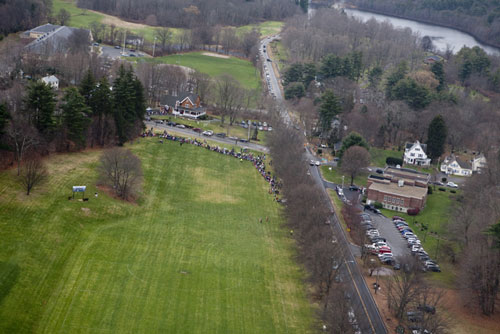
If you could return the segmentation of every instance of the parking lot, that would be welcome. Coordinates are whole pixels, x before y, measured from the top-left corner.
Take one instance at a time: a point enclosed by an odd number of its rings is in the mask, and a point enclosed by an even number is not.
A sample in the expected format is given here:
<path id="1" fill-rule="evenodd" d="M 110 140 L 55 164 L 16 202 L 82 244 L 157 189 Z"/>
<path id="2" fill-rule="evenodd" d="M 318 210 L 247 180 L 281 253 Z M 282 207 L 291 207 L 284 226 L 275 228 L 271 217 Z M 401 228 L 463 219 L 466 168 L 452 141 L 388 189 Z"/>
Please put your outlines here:
<path id="1" fill-rule="evenodd" d="M 407 245 L 407 241 L 395 227 L 393 223 L 391 218 L 388 218 L 380 214 L 375 214 L 370 212 L 366 209 L 365 213 L 369 214 L 372 219 L 374 227 L 378 229 L 381 236 L 385 238 L 387 243 L 391 248 L 395 258 L 406 256 L 411 254 L 410 250 Z"/>

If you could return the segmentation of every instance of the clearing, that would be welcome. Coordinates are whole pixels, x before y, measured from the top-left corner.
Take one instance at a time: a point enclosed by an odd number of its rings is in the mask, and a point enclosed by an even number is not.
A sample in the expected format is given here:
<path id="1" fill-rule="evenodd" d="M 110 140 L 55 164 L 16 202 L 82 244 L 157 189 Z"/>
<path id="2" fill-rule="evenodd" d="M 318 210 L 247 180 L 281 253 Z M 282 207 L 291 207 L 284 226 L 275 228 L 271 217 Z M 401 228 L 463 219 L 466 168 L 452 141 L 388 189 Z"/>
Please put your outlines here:
<path id="1" fill-rule="evenodd" d="M 161 145 L 156 138 L 146 138 L 128 146 L 142 159 L 145 182 L 141 195 L 134 205 L 115 200 L 100 191 L 98 199 L 94 197 L 99 150 L 52 156 L 46 161 L 50 171 L 49 182 L 35 190 L 30 197 L 25 196 L 16 180 L 15 170 L 0 172 L 0 328 L 1 333 L 83 333 L 309 333 L 314 321 L 313 310 L 306 297 L 306 290 L 303 284 L 304 272 L 295 262 L 294 242 L 283 229 L 279 205 L 267 194 L 268 186 L 251 163 L 212 152 L 202 148 L 168 141 Z M 88 202 L 68 199 L 73 185 L 87 185 Z M 259 219 L 268 216 L 269 222 L 259 224 Z"/>

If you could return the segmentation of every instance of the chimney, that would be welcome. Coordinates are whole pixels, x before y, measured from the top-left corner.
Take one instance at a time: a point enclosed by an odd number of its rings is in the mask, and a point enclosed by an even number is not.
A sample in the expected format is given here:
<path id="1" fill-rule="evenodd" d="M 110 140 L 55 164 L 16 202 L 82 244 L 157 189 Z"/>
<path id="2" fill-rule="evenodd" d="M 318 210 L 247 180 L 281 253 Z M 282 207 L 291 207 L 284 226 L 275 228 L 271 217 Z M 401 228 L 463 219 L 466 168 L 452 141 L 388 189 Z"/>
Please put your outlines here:
<path id="1" fill-rule="evenodd" d="M 404 181 L 405 180 L 402 179 L 398 180 L 398 185 L 399 187 L 403 187 L 404 185 Z"/>

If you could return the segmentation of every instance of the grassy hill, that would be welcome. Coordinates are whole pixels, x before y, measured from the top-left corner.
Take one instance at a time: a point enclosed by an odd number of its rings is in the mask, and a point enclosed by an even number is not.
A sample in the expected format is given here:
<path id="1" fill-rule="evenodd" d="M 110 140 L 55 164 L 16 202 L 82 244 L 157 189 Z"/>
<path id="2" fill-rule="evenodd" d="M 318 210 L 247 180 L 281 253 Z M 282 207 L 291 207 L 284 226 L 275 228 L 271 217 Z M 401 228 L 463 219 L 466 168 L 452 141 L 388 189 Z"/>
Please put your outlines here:
<path id="1" fill-rule="evenodd" d="M 192 146 L 173 143 L 159 144 L 156 139 L 142 139 L 129 147 L 142 159 L 145 178 L 143 191 L 136 204 L 123 203 L 100 192 L 98 198 L 94 197 L 98 151 L 53 156 L 47 162 L 50 169 L 50 179 L 27 198 L 16 182 L 15 171 L 0 172 L 0 307 L 0 333 L 7 333 L 228 333 L 308 333 L 313 321 L 311 308 L 306 298 L 302 270 L 295 264 L 293 242 L 281 226 L 278 204 L 267 194 L 268 186 L 250 163 Z M 72 185 L 87 185 L 90 202 L 68 201 Z M 258 219 L 268 216 L 270 221 L 259 224 Z"/>

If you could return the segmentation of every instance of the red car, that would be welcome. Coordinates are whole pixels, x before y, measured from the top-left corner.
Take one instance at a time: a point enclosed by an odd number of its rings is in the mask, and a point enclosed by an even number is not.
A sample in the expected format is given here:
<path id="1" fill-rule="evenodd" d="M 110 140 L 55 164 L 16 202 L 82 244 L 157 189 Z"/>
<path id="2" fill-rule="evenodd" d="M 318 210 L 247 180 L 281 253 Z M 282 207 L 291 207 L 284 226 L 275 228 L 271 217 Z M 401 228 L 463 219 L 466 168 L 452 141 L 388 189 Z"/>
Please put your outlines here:
<path id="1" fill-rule="evenodd" d="M 400 220 L 405 221 L 405 219 L 401 217 L 397 216 L 393 216 L 392 218 L 393 222 L 395 220 Z"/>
<path id="2" fill-rule="evenodd" d="M 198 128 L 193 128 L 193 131 L 199 133 L 203 132 L 202 131 L 202 129 Z"/>

